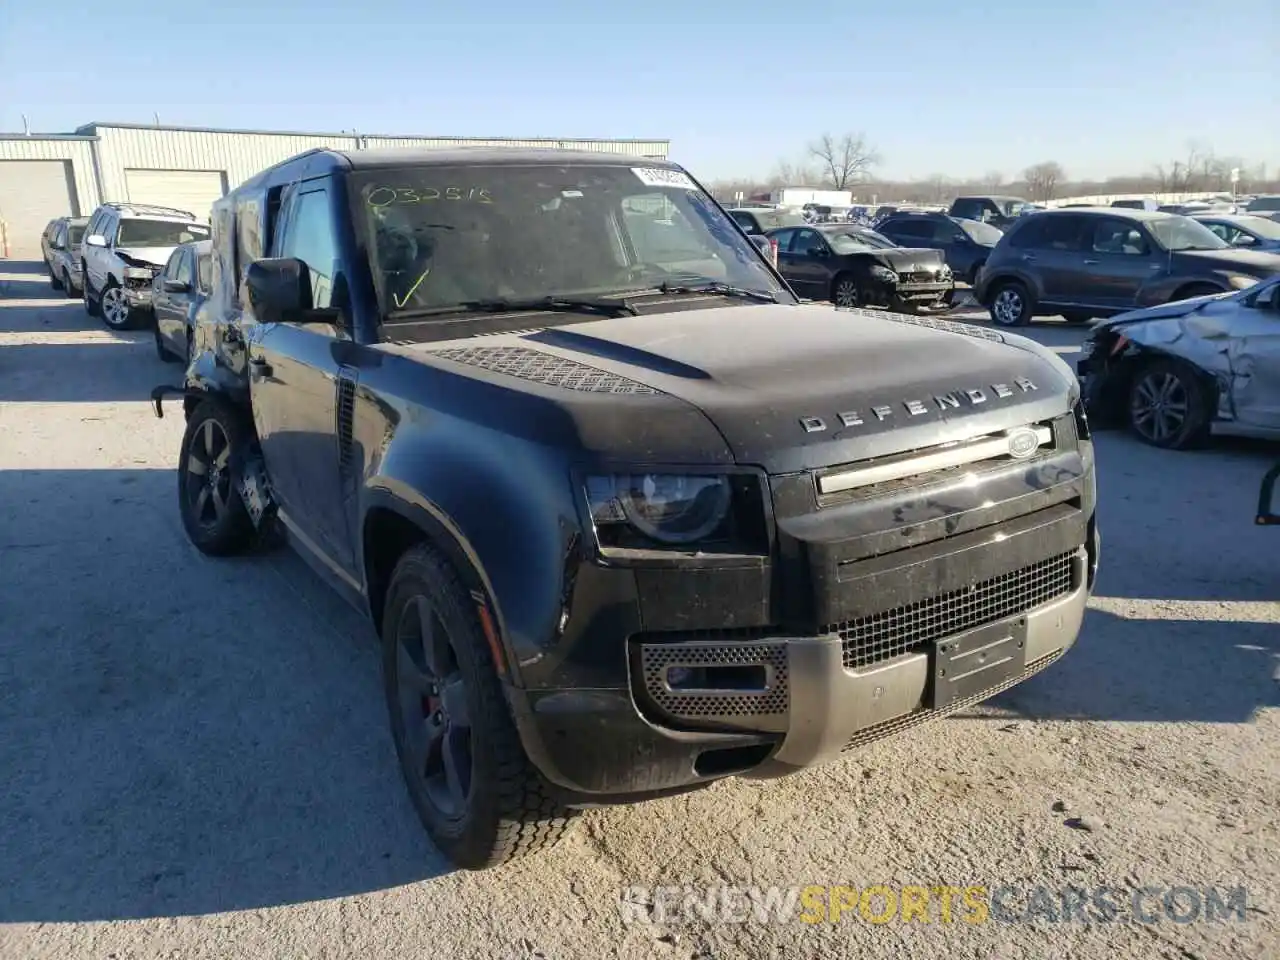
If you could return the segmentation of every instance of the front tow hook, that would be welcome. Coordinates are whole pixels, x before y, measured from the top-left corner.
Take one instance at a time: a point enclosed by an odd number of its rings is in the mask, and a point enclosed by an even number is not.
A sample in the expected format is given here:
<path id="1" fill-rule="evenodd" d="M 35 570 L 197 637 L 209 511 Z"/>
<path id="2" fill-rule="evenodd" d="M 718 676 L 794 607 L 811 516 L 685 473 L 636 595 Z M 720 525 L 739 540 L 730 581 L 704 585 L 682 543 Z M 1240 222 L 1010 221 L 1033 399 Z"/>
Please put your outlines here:
<path id="1" fill-rule="evenodd" d="M 187 391 L 183 388 L 170 385 L 162 385 L 154 388 L 151 392 L 151 399 L 156 417 L 162 419 L 164 417 L 162 405 L 162 400 L 167 396 L 178 395 L 185 396 Z"/>

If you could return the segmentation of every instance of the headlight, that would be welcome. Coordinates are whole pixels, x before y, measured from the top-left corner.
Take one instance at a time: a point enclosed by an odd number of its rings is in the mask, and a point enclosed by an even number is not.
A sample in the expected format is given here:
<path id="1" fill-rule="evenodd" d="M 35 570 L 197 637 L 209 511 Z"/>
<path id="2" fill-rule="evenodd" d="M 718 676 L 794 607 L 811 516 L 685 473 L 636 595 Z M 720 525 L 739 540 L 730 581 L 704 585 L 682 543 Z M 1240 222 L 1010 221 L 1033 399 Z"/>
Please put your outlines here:
<path id="1" fill-rule="evenodd" d="M 690 544 L 705 539 L 722 530 L 729 516 L 732 493 L 728 477 L 667 474 L 636 474 L 632 475 L 595 476 L 587 478 L 587 492 L 592 518 L 603 545 L 613 545 L 618 525 L 628 525 L 651 540 L 667 544 Z"/>
<path id="2" fill-rule="evenodd" d="M 1252 286 L 1258 282 L 1257 278 L 1240 275 L 1231 275 L 1228 279 L 1231 286 L 1237 290 L 1245 289 Z"/>
<path id="3" fill-rule="evenodd" d="M 877 279 L 887 283 L 896 284 L 898 281 L 898 275 L 892 270 L 882 266 L 874 265 L 870 269 L 870 274 Z"/>
<path id="4" fill-rule="evenodd" d="M 125 267 L 123 271 L 123 276 L 127 279 L 152 279 L 153 275 L 151 270 L 145 268 L 133 267 Z"/>

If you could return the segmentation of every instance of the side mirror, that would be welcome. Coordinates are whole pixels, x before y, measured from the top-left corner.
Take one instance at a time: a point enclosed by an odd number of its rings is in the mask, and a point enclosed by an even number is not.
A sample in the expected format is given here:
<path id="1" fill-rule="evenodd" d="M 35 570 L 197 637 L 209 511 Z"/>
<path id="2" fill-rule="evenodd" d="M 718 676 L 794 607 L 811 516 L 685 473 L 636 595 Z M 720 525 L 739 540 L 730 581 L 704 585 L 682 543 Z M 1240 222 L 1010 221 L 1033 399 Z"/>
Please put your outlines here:
<path id="1" fill-rule="evenodd" d="M 826 258 L 830 256 L 830 250 L 824 246 L 818 246 L 812 248 L 808 251 L 809 255 L 819 258 Z"/>
<path id="2" fill-rule="evenodd" d="M 244 283 L 247 299 L 259 323 L 268 324 L 301 320 L 312 307 L 310 273 L 305 263 L 297 258 L 267 258 L 254 261 L 247 267 Z"/>
<path id="3" fill-rule="evenodd" d="M 188 282 L 177 280 L 167 279 L 163 281 L 163 290 L 168 293 L 187 293 L 191 291 L 191 286 Z"/>
<path id="4" fill-rule="evenodd" d="M 104 236 L 100 234 L 94 234 L 86 237 L 83 241 L 85 245 L 93 247 L 106 247 L 107 244 Z"/>
<path id="5" fill-rule="evenodd" d="M 1232 243 L 1232 245 L 1238 247 L 1246 247 L 1255 245 L 1256 241 L 1254 237 L 1244 234 L 1240 234 Z"/>

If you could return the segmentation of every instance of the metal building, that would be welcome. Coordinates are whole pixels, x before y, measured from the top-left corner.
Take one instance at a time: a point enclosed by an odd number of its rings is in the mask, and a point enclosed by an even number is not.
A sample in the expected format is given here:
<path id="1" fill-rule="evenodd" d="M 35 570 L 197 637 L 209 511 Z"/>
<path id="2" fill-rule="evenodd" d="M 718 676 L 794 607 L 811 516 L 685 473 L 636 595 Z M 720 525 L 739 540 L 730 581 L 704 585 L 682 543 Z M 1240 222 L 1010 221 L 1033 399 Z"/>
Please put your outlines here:
<path id="1" fill-rule="evenodd" d="M 665 159 L 669 148 L 668 140 L 534 139 L 389 136 L 364 135 L 353 133 L 298 133 L 124 124 L 91 123 L 70 134 L 0 134 L 0 256 L 28 259 L 39 256 L 39 235 L 50 219 L 66 215 L 88 215 L 103 199 L 161 204 L 186 209 L 207 217 L 212 202 L 260 170 L 309 149 L 324 147 L 347 150 L 389 147 L 440 147 L 482 145 L 577 149 Z"/>

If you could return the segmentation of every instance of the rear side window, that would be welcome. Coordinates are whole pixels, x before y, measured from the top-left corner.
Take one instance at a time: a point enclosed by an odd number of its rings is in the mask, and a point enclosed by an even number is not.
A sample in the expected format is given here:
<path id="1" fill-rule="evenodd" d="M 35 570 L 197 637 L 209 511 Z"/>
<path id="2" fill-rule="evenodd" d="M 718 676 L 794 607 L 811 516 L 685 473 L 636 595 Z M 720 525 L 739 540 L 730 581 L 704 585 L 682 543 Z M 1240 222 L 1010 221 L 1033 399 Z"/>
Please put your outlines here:
<path id="1" fill-rule="evenodd" d="M 981 201 L 969 199 L 960 199 L 955 201 L 952 207 L 952 215 L 958 217 L 972 219 L 981 219 L 982 213 L 984 208 Z"/>
<path id="2" fill-rule="evenodd" d="M 880 232 L 892 237 L 923 238 L 932 238 L 934 231 L 933 225 L 930 221 L 905 219 L 885 223 L 880 228 Z"/>
<path id="3" fill-rule="evenodd" d="M 736 222 L 740 225 L 747 234 L 754 234 L 762 232 L 753 215 L 749 213 L 736 211 L 730 214 Z"/>
<path id="4" fill-rule="evenodd" d="M 1150 254 L 1150 248 L 1141 231 L 1132 223 L 1114 218 L 1106 217 L 1095 220 L 1091 239 L 1093 253 L 1139 256 Z"/>
<path id="5" fill-rule="evenodd" d="M 771 237 L 778 244 L 778 253 L 785 253 L 790 252 L 790 246 L 797 232 L 795 229 L 784 229 L 769 233 Z"/>
<path id="6" fill-rule="evenodd" d="M 1081 249 L 1081 236 L 1088 221 L 1081 217 L 1048 215 L 1031 218 L 1020 225 L 1010 240 L 1011 246 L 1018 249 L 1037 249 L 1063 251 L 1076 251 Z"/>

